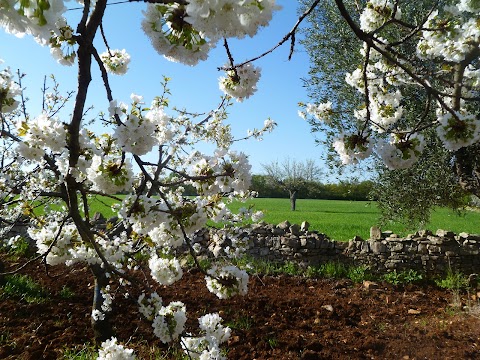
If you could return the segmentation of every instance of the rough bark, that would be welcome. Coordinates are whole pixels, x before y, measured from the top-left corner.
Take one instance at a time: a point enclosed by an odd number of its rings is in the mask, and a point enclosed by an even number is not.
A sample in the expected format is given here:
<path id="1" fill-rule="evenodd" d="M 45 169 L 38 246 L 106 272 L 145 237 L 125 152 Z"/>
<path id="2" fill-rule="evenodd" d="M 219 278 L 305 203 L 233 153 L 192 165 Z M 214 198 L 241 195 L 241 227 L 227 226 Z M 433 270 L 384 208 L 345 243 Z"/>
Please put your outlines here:
<path id="1" fill-rule="evenodd" d="M 107 287 L 109 283 L 109 279 L 106 275 L 105 271 L 99 264 L 95 264 L 90 266 L 90 268 L 94 276 L 95 281 L 94 286 L 94 294 L 92 307 L 92 311 L 95 310 L 101 311 L 105 316 L 103 320 L 95 320 L 92 316 L 91 321 L 92 327 L 94 334 L 94 339 L 96 344 L 99 345 L 104 341 L 108 340 L 114 335 L 113 330 L 111 325 L 109 313 L 102 310 L 102 306 L 104 302 L 104 299 L 102 295 L 101 290 Z"/>
<path id="2" fill-rule="evenodd" d="M 296 210 L 297 191 L 298 190 L 291 190 L 290 193 L 290 198 L 291 210 L 294 211 Z"/>
<path id="3" fill-rule="evenodd" d="M 455 168 L 458 178 L 460 186 L 468 192 L 480 198 L 480 144 L 478 143 L 468 147 L 462 148 L 455 152 Z"/>

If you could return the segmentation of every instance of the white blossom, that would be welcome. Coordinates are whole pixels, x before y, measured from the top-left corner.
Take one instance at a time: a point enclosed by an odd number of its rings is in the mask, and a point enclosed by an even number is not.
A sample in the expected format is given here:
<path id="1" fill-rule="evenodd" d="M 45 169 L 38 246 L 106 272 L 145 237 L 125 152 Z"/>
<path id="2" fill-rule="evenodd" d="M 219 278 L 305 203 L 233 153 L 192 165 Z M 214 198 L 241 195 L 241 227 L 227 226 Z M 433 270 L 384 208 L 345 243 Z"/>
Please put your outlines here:
<path id="1" fill-rule="evenodd" d="M 236 68 L 236 70 L 227 70 L 227 77 L 221 77 L 219 80 L 219 86 L 222 91 L 236 99 L 239 102 L 241 102 L 255 93 L 257 89 L 256 85 L 261 75 L 261 69 L 249 63 Z"/>
<path id="2" fill-rule="evenodd" d="M 133 173 L 130 160 L 126 159 L 123 161 L 106 156 L 106 157 L 95 155 L 93 158 L 90 168 L 87 169 L 87 176 L 89 181 L 91 181 L 93 189 L 108 194 L 113 194 L 130 189 L 133 181 Z"/>
<path id="3" fill-rule="evenodd" d="M 384 142 L 379 145 L 377 151 L 384 163 L 390 170 L 397 169 L 403 169 L 411 167 L 418 159 L 422 152 L 424 147 L 424 139 L 422 135 L 418 133 L 415 133 L 410 136 L 400 136 L 395 134 L 391 134 L 389 142 Z"/>
<path id="4" fill-rule="evenodd" d="M 117 337 L 113 337 L 110 339 L 102 342 L 97 359 L 98 360 L 132 360 L 136 359 L 136 358 L 132 349 L 125 348 L 123 345 L 117 343 Z"/>
<path id="5" fill-rule="evenodd" d="M 338 153 L 343 164 L 359 163 L 357 162 L 366 158 L 372 154 L 373 146 L 368 138 L 361 135 L 355 134 L 341 134 L 341 136 L 335 139 L 333 143 L 334 148 Z"/>
<path id="6" fill-rule="evenodd" d="M 379 27 L 392 17 L 396 19 L 401 19 L 401 12 L 398 8 L 394 14 L 394 7 L 393 3 L 387 0 L 369 0 L 360 16 L 360 25 L 361 29 L 367 32 L 375 31 Z"/>
<path id="7" fill-rule="evenodd" d="M 173 3 L 169 4 L 149 4 L 144 14 L 145 18 L 142 21 L 142 28 L 151 41 L 152 45 L 157 52 L 165 57 L 168 61 L 180 62 L 187 65 L 196 65 L 199 61 L 206 60 L 210 49 L 214 47 L 215 43 L 206 39 L 204 34 L 200 32 L 178 16 L 178 11 L 185 11 L 179 4 Z"/>
<path id="8" fill-rule="evenodd" d="M 148 264 L 151 271 L 152 278 L 162 285 L 170 285 L 182 278 L 183 272 L 180 263 L 176 258 L 170 259 L 160 258 L 155 255 L 150 257 Z"/>
<path id="9" fill-rule="evenodd" d="M 216 295 L 219 299 L 225 299 L 237 294 L 244 295 L 247 293 L 248 283 L 248 274 L 243 270 L 241 270 L 234 266 L 224 266 L 220 268 L 214 267 L 208 270 L 208 275 L 205 277 L 208 290 Z"/>
<path id="10" fill-rule="evenodd" d="M 121 50 L 116 49 L 114 50 L 109 50 L 99 55 L 107 71 L 114 74 L 119 75 L 124 75 L 128 70 L 128 66 L 130 62 L 130 56 L 125 49 Z"/>
<path id="11" fill-rule="evenodd" d="M 184 303 L 176 301 L 178 302 L 172 302 L 167 306 L 162 306 L 154 318 L 152 325 L 154 334 L 164 343 L 170 342 L 178 338 L 180 334 L 184 331 L 184 327 L 186 322 L 186 309 Z"/>

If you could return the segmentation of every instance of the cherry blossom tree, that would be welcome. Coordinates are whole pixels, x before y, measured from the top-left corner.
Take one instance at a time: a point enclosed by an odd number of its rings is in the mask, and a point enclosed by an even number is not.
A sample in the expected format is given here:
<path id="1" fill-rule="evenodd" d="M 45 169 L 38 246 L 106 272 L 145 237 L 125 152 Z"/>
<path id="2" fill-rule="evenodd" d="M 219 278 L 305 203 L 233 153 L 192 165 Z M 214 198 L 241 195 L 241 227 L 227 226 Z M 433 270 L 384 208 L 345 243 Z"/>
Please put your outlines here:
<path id="1" fill-rule="evenodd" d="M 39 44 L 49 46 L 52 54 L 61 65 L 78 66 L 78 84 L 75 92 L 62 96 L 54 84 L 52 92 L 43 91 L 44 105 L 40 114 L 30 114 L 27 110 L 21 83 L 22 75 L 14 73 L 5 65 L 0 74 L 0 104 L 2 140 L 1 215 L 3 238 L 24 218 L 29 238 L 35 243 L 38 255 L 34 260 L 41 260 L 47 265 L 86 263 L 95 278 L 94 298 L 91 319 L 96 341 L 102 344 L 99 359 L 114 356 L 133 357 L 131 351 L 118 344 L 109 321 L 109 314 L 114 303 L 112 284 L 141 286 L 145 293 L 138 300 L 139 310 L 152 324 L 154 334 L 164 343 L 180 340 L 189 357 L 220 358 L 219 346 L 228 339 L 230 330 L 221 325 L 221 319 L 216 313 L 199 318 L 201 337 L 185 337 L 186 307 L 178 301 L 166 305 L 156 293 L 147 294 L 151 286 L 135 276 L 135 268 L 147 265 L 152 280 L 161 285 L 171 285 L 182 277 L 183 271 L 176 254 L 184 246 L 205 276 L 207 288 L 221 298 L 246 294 L 248 279 L 246 272 L 228 264 L 228 258 L 241 254 L 243 243 L 234 230 L 225 229 L 233 244 L 223 252 L 214 251 L 217 259 L 209 269 L 202 268 L 197 261 L 198 244 L 193 243 L 195 232 L 205 227 L 208 221 L 227 223 L 238 222 L 250 217 L 258 220 L 259 214 L 246 210 L 239 215 L 230 213 L 226 205 L 227 201 L 249 199 L 250 167 L 246 154 L 230 150 L 230 145 L 236 140 L 224 122 L 232 98 L 242 102 L 254 93 L 261 72 L 251 64 L 228 65 L 218 87 L 226 93 L 219 105 L 203 115 L 168 109 L 168 83 L 164 83 L 164 92 L 147 105 L 142 95 L 132 94 L 128 104 L 114 98 L 114 90 L 110 86 L 110 77 L 128 72 L 130 56 L 125 50 L 110 49 L 104 36 L 105 51 L 100 53 L 93 41 L 97 33 L 104 35 L 102 21 L 107 12 L 107 0 L 81 2 L 84 14 L 78 24 L 69 24 L 64 16 L 66 6 L 63 1 L 6 2 L 0 6 L 0 23 L 7 32 L 17 36 L 32 35 Z M 266 26 L 277 8 L 273 0 L 247 2 L 231 1 L 223 7 L 215 3 L 172 1 L 160 1 L 149 4 L 141 25 L 155 49 L 169 60 L 194 65 L 208 56 L 208 51 L 222 39 L 227 50 L 227 38 L 254 36 L 260 27 Z M 88 110 L 86 100 L 92 79 L 92 67 L 99 67 L 105 91 L 105 108 L 109 117 L 100 116 L 95 120 L 111 131 L 104 133 L 95 133 L 86 118 Z M 103 227 L 93 219 L 91 205 L 99 195 L 112 199 L 117 218 Z M 274 121 L 266 120 L 262 128 L 253 130 L 244 138 L 258 138 L 275 127 Z M 211 155 L 196 150 L 200 142 L 213 143 L 217 148 Z M 185 185 L 193 186 L 199 195 L 194 198 L 182 196 Z M 146 154 L 157 153 L 156 161 L 146 160 Z M 62 110 L 71 105 L 71 116 L 64 116 Z M 35 212 L 40 204 L 44 212 Z M 13 273 L 20 269 L 6 269 Z"/>

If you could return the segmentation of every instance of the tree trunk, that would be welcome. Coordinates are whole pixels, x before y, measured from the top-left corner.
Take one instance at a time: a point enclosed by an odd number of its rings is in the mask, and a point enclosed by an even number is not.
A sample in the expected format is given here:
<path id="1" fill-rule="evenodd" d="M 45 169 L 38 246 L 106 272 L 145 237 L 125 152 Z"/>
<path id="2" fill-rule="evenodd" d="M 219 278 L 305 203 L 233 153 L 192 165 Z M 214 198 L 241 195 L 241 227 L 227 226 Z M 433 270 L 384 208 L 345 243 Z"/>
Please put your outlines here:
<path id="1" fill-rule="evenodd" d="M 290 191 L 290 197 L 291 211 L 295 211 L 296 209 L 297 191 L 298 190 L 292 190 L 294 191 Z"/>
<path id="2" fill-rule="evenodd" d="M 101 319 L 95 320 L 92 315 L 91 319 L 91 323 L 94 334 L 94 339 L 96 344 L 99 345 L 104 341 L 108 340 L 114 335 L 110 321 L 110 316 L 109 312 L 103 312 L 102 307 L 104 300 L 101 290 L 105 288 L 109 285 L 109 279 L 106 275 L 106 271 L 98 264 L 92 264 L 90 268 L 94 276 L 95 281 L 94 286 L 94 294 L 92 307 L 92 311 L 97 310 L 104 314 L 104 320 L 99 320 Z"/>
<path id="3" fill-rule="evenodd" d="M 459 149 L 455 153 L 455 168 L 461 187 L 469 193 L 480 197 L 480 143 Z"/>

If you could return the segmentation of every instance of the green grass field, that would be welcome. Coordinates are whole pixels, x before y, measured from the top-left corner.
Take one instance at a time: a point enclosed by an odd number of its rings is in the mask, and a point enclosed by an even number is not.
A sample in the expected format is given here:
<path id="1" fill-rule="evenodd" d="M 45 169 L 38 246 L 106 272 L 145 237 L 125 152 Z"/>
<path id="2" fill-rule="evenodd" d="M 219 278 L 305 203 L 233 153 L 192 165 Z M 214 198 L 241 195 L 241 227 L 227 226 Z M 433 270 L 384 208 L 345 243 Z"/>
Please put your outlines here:
<path id="1" fill-rule="evenodd" d="M 324 233 L 332 239 L 346 241 L 358 235 L 365 239 L 369 238 L 369 230 L 371 226 L 378 226 L 380 214 L 375 202 L 353 201 L 321 200 L 301 199 L 297 200 L 297 211 L 291 211 L 289 199 L 257 198 L 244 203 L 235 203 L 228 205 L 232 211 L 236 211 L 241 207 L 253 205 L 254 209 L 263 211 L 265 216 L 263 220 L 268 223 L 277 224 L 286 220 L 292 223 L 300 224 L 304 221 L 308 221 L 311 229 Z M 459 215 L 451 210 L 438 208 L 432 215 L 431 222 L 422 228 L 434 231 L 441 229 L 457 232 L 480 233 L 480 212 L 467 211 Z M 105 197 L 97 196 L 91 204 L 91 213 L 100 212 L 108 218 L 114 215 L 111 206 L 115 201 Z M 422 229 L 407 229 L 403 224 L 392 223 L 382 227 L 382 230 L 390 230 L 402 236 Z"/>
<path id="2" fill-rule="evenodd" d="M 319 231 L 336 240 L 348 240 L 358 235 L 365 239 L 369 237 L 370 226 L 378 225 L 380 214 L 375 202 L 353 201 L 321 200 L 301 199 L 297 200 L 296 211 L 291 211 L 289 199 L 272 199 L 258 198 L 249 201 L 245 204 L 232 204 L 230 209 L 234 210 L 243 206 L 254 205 L 254 209 L 264 211 L 264 222 L 277 224 L 286 220 L 292 223 L 300 224 L 304 221 L 310 222 L 310 229 Z M 460 216 L 451 210 L 438 208 L 432 215 L 431 221 L 424 228 L 434 231 L 438 229 L 450 230 L 456 232 L 480 233 L 480 212 L 466 211 Z M 407 229 L 403 224 L 392 223 L 382 227 L 382 230 L 390 230 L 403 236 L 421 229 Z"/>

